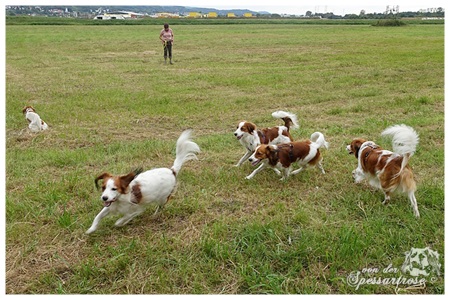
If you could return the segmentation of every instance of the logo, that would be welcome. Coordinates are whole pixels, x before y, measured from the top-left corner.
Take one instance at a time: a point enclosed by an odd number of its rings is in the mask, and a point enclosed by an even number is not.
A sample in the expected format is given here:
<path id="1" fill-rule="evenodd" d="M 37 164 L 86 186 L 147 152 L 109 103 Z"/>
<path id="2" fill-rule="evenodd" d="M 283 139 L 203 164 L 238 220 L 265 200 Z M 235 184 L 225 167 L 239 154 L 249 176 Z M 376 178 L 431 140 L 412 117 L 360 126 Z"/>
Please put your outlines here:
<path id="1" fill-rule="evenodd" d="M 351 272 L 347 277 L 347 283 L 357 290 L 364 285 L 394 285 L 398 290 L 400 286 L 404 287 L 417 286 L 425 286 L 426 282 L 434 283 L 437 279 L 434 275 L 439 276 L 441 265 L 439 262 L 439 253 L 430 249 L 429 246 L 425 248 L 413 248 L 409 251 L 405 252 L 405 260 L 400 270 L 391 264 L 383 268 L 376 267 L 364 268 L 358 271 Z"/>
<path id="2" fill-rule="evenodd" d="M 437 251 L 433 251 L 428 247 L 422 249 L 418 248 L 411 248 L 411 250 L 405 253 L 405 260 L 401 268 L 402 272 L 411 276 L 428 276 L 433 273 L 439 276 L 441 264 L 439 262 L 439 255 Z"/>

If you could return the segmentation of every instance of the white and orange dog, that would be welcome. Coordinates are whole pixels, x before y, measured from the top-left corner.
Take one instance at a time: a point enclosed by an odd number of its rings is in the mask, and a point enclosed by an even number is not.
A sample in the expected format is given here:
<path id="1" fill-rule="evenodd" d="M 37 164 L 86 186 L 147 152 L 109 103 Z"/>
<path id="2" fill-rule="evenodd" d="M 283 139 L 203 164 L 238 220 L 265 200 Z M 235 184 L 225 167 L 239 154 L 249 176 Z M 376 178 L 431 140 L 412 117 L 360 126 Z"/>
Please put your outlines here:
<path id="1" fill-rule="evenodd" d="M 39 132 L 43 130 L 47 130 L 48 129 L 48 125 L 44 122 L 36 112 L 36 110 L 31 106 L 25 106 L 22 111 L 25 117 L 29 124 L 28 127 L 29 128 L 31 132 Z"/>
<path id="2" fill-rule="evenodd" d="M 121 176 L 114 176 L 108 173 L 103 173 L 95 179 L 95 183 L 98 188 L 98 181 L 102 180 L 102 189 L 101 200 L 103 201 L 104 207 L 95 218 L 92 225 L 85 233 L 89 234 L 97 230 L 100 221 L 109 214 L 121 214 L 124 216 L 115 222 L 115 226 L 122 226 L 126 224 L 135 217 L 143 213 L 149 204 L 156 204 L 157 208 L 155 214 L 166 204 L 174 191 L 176 186 L 176 178 L 184 163 L 193 159 L 197 159 L 196 154 L 200 152 L 199 146 L 194 142 L 190 140 L 191 130 L 186 130 L 180 136 L 177 141 L 176 148 L 176 158 L 171 168 L 160 168 L 152 169 L 142 173 L 140 170 Z"/>
<path id="3" fill-rule="evenodd" d="M 292 142 L 275 145 L 269 145 L 265 144 L 259 145 L 249 159 L 253 166 L 262 162 L 262 164 L 249 175 L 245 179 L 250 179 L 267 166 L 281 173 L 277 168 L 284 170 L 281 180 L 287 179 L 289 175 L 294 175 L 300 172 L 305 168 L 309 166 L 317 166 L 324 175 L 325 172 L 322 166 L 322 157 L 319 148 L 323 147 L 328 148 L 329 144 L 326 142 L 323 134 L 319 132 L 316 132 L 311 135 L 310 140 L 298 142 Z M 299 168 L 293 171 L 291 166 L 295 163 L 299 164 Z"/>
<path id="4" fill-rule="evenodd" d="M 269 128 L 265 128 L 258 130 L 256 125 L 253 123 L 245 121 L 240 121 L 234 134 L 246 150 L 246 152 L 235 166 L 240 166 L 252 155 L 256 148 L 258 146 L 262 144 L 277 144 L 289 142 L 293 140 L 289 132 L 290 128 L 297 129 L 299 126 L 297 121 L 297 117 L 295 114 L 283 111 L 277 111 L 272 113 L 272 117 L 285 121 L 285 126 L 277 126 Z"/>
<path id="5" fill-rule="evenodd" d="M 397 190 L 407 194 L 416 217 L 420 217 L 415 196 L 416 185 L 411 167 L 407 164 L 415 152 L 419 141 L 419 137 L 416 131 L 410 127 L 403 124 L 391 126 L 382 132 L 382 136 L 387 136 L 392 137 L 392 143 L 393 151 L 384 150 L 373 142 L 358 138 L 353 140 L 347 147 L 348 154 L 354 154 L 358 160 L 358 166 L 352 173 L 356 183 L 362 182 L 366 178 L 371 186 L 383 190 L 385 197 L 382 204 L 387 204 L 390 199 L 392 193 Z"/>

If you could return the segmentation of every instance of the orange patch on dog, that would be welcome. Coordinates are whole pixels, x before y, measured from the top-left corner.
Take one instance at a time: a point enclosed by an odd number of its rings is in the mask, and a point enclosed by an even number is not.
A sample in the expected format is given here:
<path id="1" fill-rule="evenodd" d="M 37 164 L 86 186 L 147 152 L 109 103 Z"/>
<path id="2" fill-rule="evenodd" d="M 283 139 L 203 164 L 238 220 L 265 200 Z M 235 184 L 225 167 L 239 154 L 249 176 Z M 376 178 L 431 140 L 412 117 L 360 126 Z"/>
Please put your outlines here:
<path id="1" fill-rule="evenodd" d="M 273 127 L 269 128 L 265 128 L 259 131 L 258 132 L 261 142 L 261 144 L 267 144 L 269 143 L 279 136 L 278 131 L 279 133 L 279 127 Z M 281 134 L 287 137 L 292 141 L 293 140 L 288 130 L 283 130 Z"/>
<path id="2" fill-rule="evenodd" d="M 132 196 L 131 198 L 131 202 L 136 204 L 140 203 L 142 199 L 142 195 L 141 188 L 139 184 L 136 184 L 132 187 L 131 192 Z"/>

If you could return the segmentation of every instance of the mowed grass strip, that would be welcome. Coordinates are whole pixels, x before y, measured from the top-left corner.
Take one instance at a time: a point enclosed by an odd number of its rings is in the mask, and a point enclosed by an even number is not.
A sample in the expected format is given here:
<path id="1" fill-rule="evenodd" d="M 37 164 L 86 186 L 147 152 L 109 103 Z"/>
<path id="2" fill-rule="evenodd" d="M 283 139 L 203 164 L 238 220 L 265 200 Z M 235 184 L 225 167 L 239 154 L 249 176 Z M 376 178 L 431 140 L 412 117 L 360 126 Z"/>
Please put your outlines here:
<path id="1" fill-rule="evenodd" d="M 220 294 L 251 294 L 408 293 L 441 294 L 444 288 L 444 25 L 411 25 L 399 28 L 387 28 L 358 25 L 349 26 L 273 24 L 239 25 L 175 25 L 174 65 L 164 65 L 158 35 L 163 26 L 6 26 L 6 292 L 10 294 Z M 194 139 L 202 149 L 199 160 L 187 163 L 179 175 L 178 190 L 159 217 L 152 216 L 152 209 L 123 228 L 114 228 L 115 217 L 106 217 L 92 237 L 84 234 L 102 205 L 92 180 L 104 171 L 122 175 L 135 168 L 171 167 L 175 156 L 175 142 L 180 133 L 187 128 L 194 129 Z M 298 114 L 301 129 L 291 132 L 296 140 L 307 139 L 314 131 L 322 131 L 331 147 L 323 151 L 325 174 L 309 169 L 283 182 L 270 170 L 259 173 L 250 182 L 244 178 L 254 169 L 250 164 L 233 167 L 245 151 L 232 134 L 238 122 L 245 119 L 262 127 L 282 124 L 270 116 L 272 112 L 281 109 Z M 410 161 L 418 183 L 417 197 L 421 219 L 414 218 L 408 199 L 403 195 L 396 195 L 388 206 L 381 205 L 383 194 L 365 184 L 354 185 L 351 172 L 357 165 L 356 157 L 346 154 L 345 147 L 355 136 L 370 139 L 391 150 L 390 141 L 381 139 L 380 132 L 388 126 L 400 123 L 414 127 L 420 135 L 419 149 Z M 395 285 L 361 285 L 357 291 L 347 283 L 348 274 L 367 268 L 400 267 L 411 247 L 420 248 L 429 247 L 441 254 L 441 277 L 416 289 L 397 289 Z M 33 105 L 50 127 L 49 131 L 28 135 L 21 109 L 25 105 Z"/>

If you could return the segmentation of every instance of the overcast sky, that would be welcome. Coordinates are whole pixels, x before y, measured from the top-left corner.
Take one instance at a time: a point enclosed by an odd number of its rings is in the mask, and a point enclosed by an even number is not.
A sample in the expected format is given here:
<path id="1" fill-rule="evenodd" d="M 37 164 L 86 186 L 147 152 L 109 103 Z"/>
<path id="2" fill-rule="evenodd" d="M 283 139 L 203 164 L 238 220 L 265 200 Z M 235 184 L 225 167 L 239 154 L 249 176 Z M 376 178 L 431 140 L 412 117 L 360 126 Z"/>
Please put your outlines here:
<path id="1" fill-rule="evenodd" d="M 58 1 L 38 0 L 10 0 L 6 0 L 6 5 L 169 5 L 190 6 L 223 9 L 231 9 L 235 8 L 248 9 L 255 11 L 267 11 L 271 13 L 304 15 L 308 11 L 320 13 L 332 12 L 337 15 L 341 15 L 353 13 L 358 15 L 363 9 L 368 13 L 380 13 L 384 12 L 387 6 L 399 6 L 399 11 L 417 11 L 421 9 L 434 8 L 440 7 L 445 8 L 444 2 L 448 0 L 379 0 L 310 0 L 130 0 L 126 1 L 122 0 L 95 0 L 91 1 L 81 0 L 77 1 L 63 0 Z"/>

